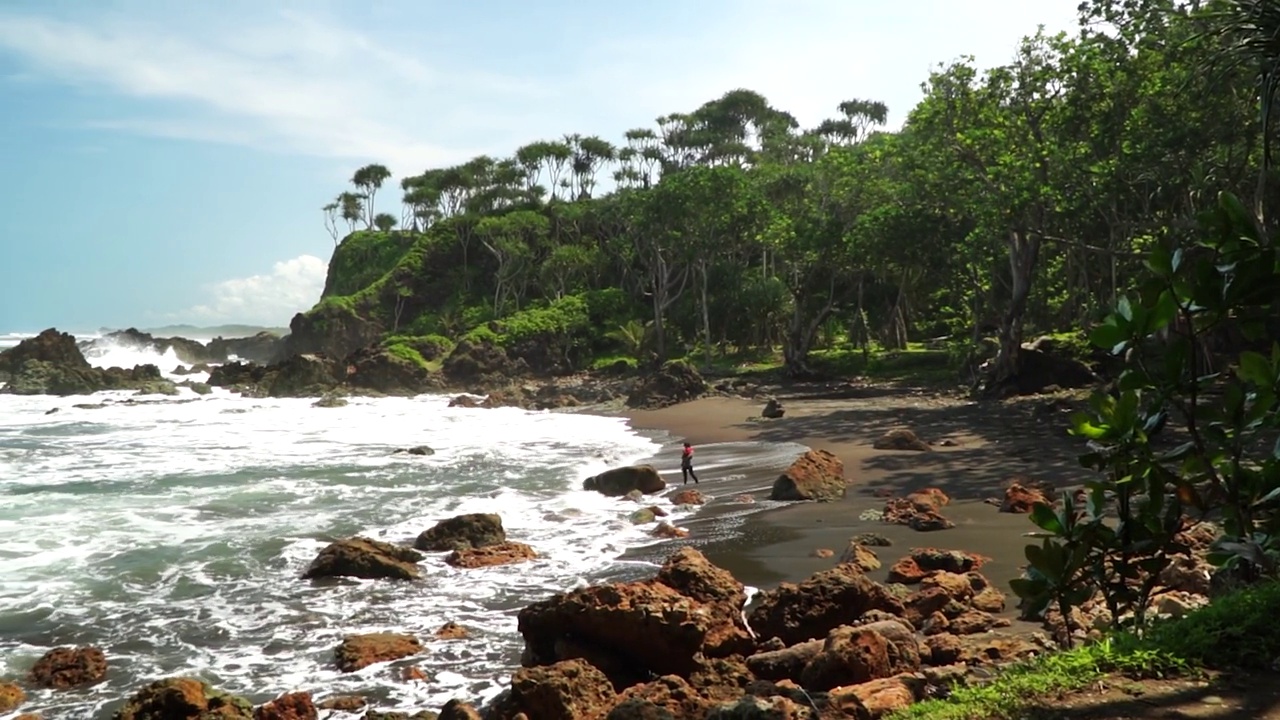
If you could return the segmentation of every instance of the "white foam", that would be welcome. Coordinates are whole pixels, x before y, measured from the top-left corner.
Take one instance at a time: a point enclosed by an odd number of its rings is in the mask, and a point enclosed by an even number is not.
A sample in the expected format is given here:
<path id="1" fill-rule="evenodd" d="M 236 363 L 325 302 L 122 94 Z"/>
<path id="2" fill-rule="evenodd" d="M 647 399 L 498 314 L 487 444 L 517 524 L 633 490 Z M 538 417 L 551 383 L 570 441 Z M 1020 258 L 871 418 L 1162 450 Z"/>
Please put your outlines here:
<path id="1" fill-rule="evenodd" d="M 641 461 L 661 447 L 615 418 L 521 410 L 449 408 L 445 397 L 354 399 L 344 408 L 313 408 L 309 399 L 245 399 L 219 389 L 193 402 L 75 408 L 74 403 L 124 400 L 129 392 L 99 393 L 91 399 L 0 396 L 0 676 L 17 674 L 52 644 L 100 643 L 119 669 L 109 681 L 84 694 L 37 693 L 25 708 L 60 717 L 90 717 L 152 678 L 190 672 L 255 698 L 296 689 L 381 695 L 390 707 L 437 708 L 454 695 L 490 696 L 506 681 L 511 655 L 521 647 L 514 612 L 533 600 L 574 587 L 607 567 L 627 548 L 656 541 L 625 518 L 636 505 L 581 490 L 581 479 L 606 467 Z M 455 570 L 433 555 L 424 561 L 421 583 L 359 582 L 318 587 L 297 578 L 328 538 L 358 533 L 405 542 L 440 519 L 464 512 L 499 512 L 511 539 L 531 544 L 541 556 L 531 563 L 477 570 Z M 428 636 L 448 620 L 474 629 L 470 641 L 430 641 L 424 664 L 432 682 L 405 683 L 385 666 L 343 676 L 332 669 L 332 649 L 344 633 L 393 629 Z M 139 358 L 120 348 L 97 357 L 95 364 L 125 364 Z M 52 612 L 25 633 L 7 619 Z M 426 444 L 436 451 L 431 457 L 393 454 L 394 449 Z M 676 523 L 689 514 L 655 497 Z"/>

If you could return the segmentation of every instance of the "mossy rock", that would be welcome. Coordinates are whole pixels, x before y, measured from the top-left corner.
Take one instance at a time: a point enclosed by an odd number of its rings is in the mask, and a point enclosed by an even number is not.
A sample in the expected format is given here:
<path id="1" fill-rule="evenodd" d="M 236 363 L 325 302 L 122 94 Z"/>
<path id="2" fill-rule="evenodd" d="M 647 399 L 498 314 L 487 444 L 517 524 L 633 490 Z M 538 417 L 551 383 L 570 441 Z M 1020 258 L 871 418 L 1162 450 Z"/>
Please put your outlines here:
<path id="1" fill-rule="evenodd" d="M 200 680 L 188 677 L 179 677 L 158 680 L 142 688 L 127 700 L 113 715 L 113 720 L 253 720 L 253 706 L 247 699 L 217 690 Z"/>

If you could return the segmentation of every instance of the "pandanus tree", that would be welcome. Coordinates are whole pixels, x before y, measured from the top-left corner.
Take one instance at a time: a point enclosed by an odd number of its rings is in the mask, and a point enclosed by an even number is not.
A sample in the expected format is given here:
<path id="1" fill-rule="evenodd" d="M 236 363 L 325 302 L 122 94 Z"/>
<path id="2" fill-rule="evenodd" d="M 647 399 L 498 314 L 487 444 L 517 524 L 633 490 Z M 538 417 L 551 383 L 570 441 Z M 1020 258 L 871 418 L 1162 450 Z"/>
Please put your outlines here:
<path id="1" fill-rule="evenodd" d="M 375 195 L 385 181 L 391 177 L 391 173 L 385 166 L 378 164 L 370 164 L 359 169 L 354 173 L 351 181 L 362 193 L 366 200 L 366 220 L 368 227 L 373 228 L 375 214 L 374 203 Z"/>
<path id="2" fill-rule="evenodd" d="M 349 231 L 354 232 L 356 223 L 363 219 L 365 215 L 364 198 L 360 195 L 350 192 L 343 192 L 338 196 L 336 201 L 339 207 L 341 217 L 349 224 Z"/>

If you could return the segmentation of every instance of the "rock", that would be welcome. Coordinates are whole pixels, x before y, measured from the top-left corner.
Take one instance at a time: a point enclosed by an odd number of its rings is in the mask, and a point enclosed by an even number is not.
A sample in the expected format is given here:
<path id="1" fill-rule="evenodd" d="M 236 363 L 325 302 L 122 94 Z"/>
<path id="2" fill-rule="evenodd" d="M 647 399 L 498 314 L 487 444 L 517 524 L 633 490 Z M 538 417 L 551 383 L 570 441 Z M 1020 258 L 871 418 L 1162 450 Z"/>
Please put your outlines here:
<path id="1" fill-rule="evenodd" d="M 702 553 L 691 547 L 684 547 L 669 555 L 653 580 L 676 590 L 687 597 L 706 603 L 725 603 L 732 608 L 741 609 L 746 603 L 745 587 L 726 570 L 711 563 Z"/>
<path id="2" fill-rule="evenodd" d="M 672 503 L 676 505 L 701 505 L 706 503 L 707 499 L 697 489 L 680 489 L 670 495 L 669 498 Z"/>
<path id="3" fill-rule="evenodd" d="M 420 666 L 414 665 L 402 669 L 400 675 L 401 680 L 405 682 L 413 682 L 417 681 L 424 682 L 429 682 L 430 678 L 426 672 Z"/>
<path id="4" fill-rule="evenodd" d="M 1004 498 L 999 508 L 1000 512 L 1025 514 L 1030 513 L 1036 504 L 1050 505 L 1050 501 L 1040 490 L 1028 488 L 1017 482 L 1013 482 L 1005 489 Z"/>
<path id="5" fill-rule="evenodd" d="M 741 494 L 734 497 L 733 499 L 735 503 L 746 504 L 752 504 L 756 502 L 756 500 L 754 496 L 750 494 Z"/>
<path id="6" fill-rule="evenodd" d="M 825 636 L 834 628 L 853 623 L 870 610 L 881 610 L 900 616 L 904 610 L 902 603 L 883 586 L 872 581 L 856 566 L 844 564 L 815 574 L 800 584 L 782 583 L 777 588 L 760 593 L 760 603 L 749 613 L 749 624 L 761 638 L 778 637 L 788 645 Z"/>
<path id="7" fill-rule="evenodd" d="M 416 565 L 424 556 L 412 549 L 358 536 L 335 542 L 321 550 L 302 577 L 308 579 L 327 577 L 351 577 L 365 579 L 414 579 L 420 576 L 420 568 Z"/>
<path id="8" fill-rule="evenodd" d="M 950 620 L 949 629 L 954 635 L 972 635 L 986 632 L 1001 624 L 997 619 L 988 613 L 976 610 L 969 610 Z"/>
<path id="9" fill-rule="evenodd" d="M 814 550 L 810 553 L 811 557 L 822 559 L 830 558 L 834 556 L 834 551 L 827 548 L 819 548 Z"/>
<path id="10" fill-rule="evenodd" d="M 921 582 L 921 589 L 925 590 L 936 587 L 942 590 L 949 599 L 964 603 L 967 602 L 973 597 L 974 593 L 970 580 L 967 575 L 943 571 L 935 571 L 924 577 Z"/>
<path id="11" fill-rule="evenodd" d="M 536 552 L 529 546 L 520 542 L 506 541 L 496 545 L 488 545 L 477 548 L 463 548 L 455 550 L 445 558 L 445 562 L 453 567 L 473 569 L 483 567 L 512 564 L 532 560 L 538 557 Z"/>
<path id="12" fill-rule="evenodd" d="M 877 533 L 865 532 L 854 536 L 849 540 L 853 544 L 857 544 L 872 547 L 889 547 L 893 544 L 891 540 Z"/>
<path id="13" fill-rule="evenodd" d="M 113 716 L 114 720 L 228 720 L 253 720 L 253 708 L 250 702 L 242 698 L 218 691 L 197 679 L 186 677 L 162 679 L 148 684 L 126 700 Z"/>
<path id="14" fill-rule="evenodd" d="M 686 530 L 675 526 L 669 522 L 663 521 L 658 524 L 650 533 L 651 536 L 667 539 L 675 539 L 687 537 L 690 533 Z"/>
<path id="15" fill-rule="evenodd" d="M 442 708 L 437 720 L 482 720 L 480 713 L 472 706 L 468 703 L 455 699 L 451 699 Z"/>
<path id="16" fill-rule="evenodd" d="M 524 361 L 512 360 L 502 348 L 487 340 L 476 342 L 465 339 L 458 343 L 442 363 L 442 371 L 450 380 L 484 384 L 489 383 L 503 384 L 526 373 L 528 368 Z"/>
<path id="17" fill-rule="evenodd" d="M 629 394 L 626 401 L 628 408 L 656 409 L 695 399 L 705 394 L 708 390 L 707 384 L 693 366 L 683 361 L 675 360 L 667 362 L 656 372 L 641 378 Z"/>
<path id="18" fill-rule="evenodd" d="M 949 503 L 949 497 L 941 490 L 934 488 L 912 492 L 904 498 L 892 498 L 885 502 L 882 519 L 886 523 L 908 526 L 917 531 L 935 531 L 954 527 L 953 523 L 941 515 L 941 508 Z"/>
<path id="19" fill-rule="evenodd" d="M 618 701 L 605 717 L 605 720 L 675 720 L 679 718 L 700 718 L 705 716 L 711 704 L 682 678 L 675 675 L 665 675 L 653 681 L 628 688 L 619 695 Z"/>
<path id="20" fill-rule="evenodd" d="M 641 508 L 629 514 L 628 518 L 632 524 L 647 524 L 655 521 L 657 517 L 651 508 Z"/>
<path id="21" fill-rule="evenodd" d="M 7 382 L 0 392 L 21 395 L 35 395 L 46 394 L 64 396 L 95 393 L 104 390 L 135 390 L 140 394 L 177 394 L 177 386 L 162 377 L 158 367 L 149 364 L 137 366 L 131 369 L 92 367 L 85 358 L 71 335 L 50 329 L 0 353 L 0 382 Z"/>
<path id="22" fill-rule="evenodd" d="M 259 385 L 266 378 L 268 369 L 264 366 L 240 361 L 233 361 L 212 368 L 209 375 L 208 384 L 212 386 L 234 388 Z"/>
<path id="23" fill-rule="evenodd" d="M 322 408 L 338 408 L 347 406 L 349 404 L 347 399 L 335 393 L 329 393 L 318 400 L 312 403 L 311 407 Z"/>
<path id="24" fill-rule="evenodd" d="M 900 675 L 892 677 L 876 679 L 871 681 L 832 690 L 832 696 L 854 695 L 869 713 L 870 718 L 879 718 L 897 711 L 904 710 L 922 698 L 925 684 L 923 676 L 907 675 Z"/>
<path id="25" fill-rule="evenodd" d="M 800 684 L 808 690 L 825 690 L 844 685 L 859 683 L 889 676 L 888 641 L 876 631 L 855 627 L 841 627 L 832 631 L 825 640 L 822 650 L 812 658 L 802 671 Z"/>
<path id="26" fill-rule="evenodd" d="M 313 354 L 304 354 L 291 357 L 268 368 L 266 392 L 271 397 L 309 397 L 322 396 L 337 387 L 344 377 L 339 364 L 321 355 Z M 212 376 L 209 384 L 213 384 Z"/>
<path id="27" fill-rule="evenodd" d="M 105 655 L 101 649 L 93 646 L 83 647 L 57 647 L 46 652 L 35 664 L 30 673 L 32 682 L 41 687 L 63 690 L 88 685 L 102 681 L 106 677 L 107 663 Z"/>
<path id="28" fill-rule="evenodd" d="M 357 350 L 346 357 L 344 361 L 346 368 L 345 381 L 349 386 L 391 395 L 415 395 L 432 389 L 436 384 L 427 367 L 414 359 L 406 358 L 378 344 Z"/>
<path id="29" fill-rule="evenodd" d="M 318 720 L 318 712 L 310 694 L 305 692 L 298 692 L 285 694 L 257 708 L 254 713 L 254 720 Z"/>
<path id="30" fill-rule="evenodd" d="M 367 700 L 363 696 L 343 695 L 326 698 L 315 704 L 319 709 L 334 710 L 342 712 L 356 712 L 367 705 Z"/>
<path id="31" fill-rule="evenodd" d="M 451 621 L 446 623 L 434 633 L 436 638 L 445 640 L 464 639 L 470 636 L 470 632 L 464 627 Z"/>
<path id="32" fill-rule="evenodd" d="M 16 374 L 27 361 L 37 361 L 71 369 L 89 370 L 92 366 L 85 358 L 72 335 L 51 328 L 43 331 L 35 337 L 22 340 L 19 344 L 0 353 L 0 381 L 5 380 L 8 375 Z"/>
<path id="33" fill-rule="evenodd" d="M 427 711 L 419 711 L 411 715 L 407 712 L 370 710 L 363 716 L 362 720 L 438 720 L 439 716 L 435 713 Z"/>
<path id="34" fill-rule="evenodd" d="M 706 716 L 706 720 L 819 720 L 817 713 L 810 707 L 803 706 L 786 697 L 776 696 L 765 698 L 747 695 L 734 702 L 723 703 L 714 707 Z"/>
<path id="35" fill-rule="evenodd" d="M 473 513 L 455 516 L 441 521 L 423 532 L 415 539 L 414 547 L 419 550 L 429 552 L 451 551 L 463 549 L 480 548 L 497 545 L 506 542 L 506 536 L 500 515 L 488 513 Z"/>
<path id="36" fill-rule="evenodd" d="M 1028 395 L 1044 392 L 1054 387 L 1067 389 L 1089 387 L 1098 382 L 1098 378 L 1088 366 L 1075 359 L 1047 351 L 1051 346 L 1037 341 L 1036 343 L 1024 344 L 1018 354 L 1018 372 L 1006 382 L 1007 392 L 1022 395 Z"/>
<path id="37" fill-rule="evenodd" d="M 873 442 L 873 448 L 881 450 L 914 451 L 921 452 L 931 450 L 930 445 L 917 437 L 915 433 L 908 429 L 895 429 L 887 432 Z"/>
<path id="38" fill-rule="evenodd" d="M 974 609 L 989 613 L 999 613 L 1004 612 L 1006 605 L 1006 595 L 991 585 L 976 593 L 970 603 Z"/>
<path id="39" fill-rule="evenodd" d="M 232 358 L 262 364 L 269 364 L 282 354 L 282 338 L 270 332 L 262 331 L 252 336 L 226 339 L 217 336 L 207 344 L 208 352 L 214 360 L 228 360 Z"/>
<path id="40" fill-rule="evenodd" d="M 844 475 L 844 467 L 842 461 L 832 453 L 824 450 L 809 450 L 796 459 L 791 466 L 778 477 L 771 490 L 770 499 L 777 501 L 790 501 L 805 500 L 828 501 L 840 498 L 845 496 L 847 484 Z"/>
<path id="41" fill-rule="evenodd" d="M 903 558 L 890 569 L 888 582 L 892 583 L 915 584 L 921 582 L 926 575 L 935 571 L 944 571 L 952 573 L 963 574 L 980 569 L 988 559 L 979 555 L 956 551 L 931 548 L 913 548 L 908 556 Z"/>
<path id="42" fill-rule="evenodd" d="M 930 662 L 934 665 L 949 665 L 958 661 L 961 655 L 963 647 L 958 637 L 949 633 L 941 633 L 931 635 L 925 639 L 924 643 L 930 654 Z"/>
<path id="43" fill-rule="evenodd" d="M 826 640 L 810 640 L 791 645 L 782 649 L 759 652 L 746 658 L 746 665 L 755 676 L 761 679 L 772 681 L 786 680 L 799 680 L 802 672 L 809 662 L 821 652 L 825 644 Z"/>
<path id="44" fill-rule="evenodd" d="M 851 542 L 840 558 L 840 563 L 851 564 L 856 566 L 865 572 L 870 572 L 881 568 L 881 562 L 872 550 L 866 546 L 857 542 Z"/>
<path id="45" fill-rule="evenodd" d="M 424 649 L 421 643 L 415 636 L 396 633 L 370 633 L 349 635 L 345 637 L 335 650 L 335 663 L 341 672 L 354 672 L 377 663 L 392 661 L 417 654 Z"/>
<path id="46" fill-rule="evenodd" d="M 1176 556 L 1171 559 L 1170 564 L 1160 571 L 1157 580 L 1160 587 L 1171 590 L 1198 595 L 1208 596 L 1211 592 L 1211 577 L 1215 569 L 1205 561 L 1198 558 L 1185 556 Z"/>
<path id="47" fill-rule="evenodd" d="M 586 659 L 606 673 L 617 687 L 623 687 L 646 679 L 642 674 L 689 676 L 701 667 L 696 655 L 712 659 L 750 652 L 755 645 L 740 612 L 741 586 L 689 547 L 673 555 L 652 580 L 584 587 L 533 604 L 518 612 L 518 628 L 526 643 L 523 665 L 545 665 L 577 657 Z M 667 581 L 684 590 L 671 587 Z"/>
<path id="48" fill-rule="evenodd" d="M 580 659 L 557 662 L 552 665 L 518 669 L 511 680 L 510 706 L 529 716 L 541 720 L 571 720 L 604 716 L 615 703 L 615 693 L 609 679 L 595 667 Z"/>
<path id="49" fill-rule="evenodd" d="M 761 417 L 768 419 L 777 419 L 782 418 L 785 414 L 785 410 L 779 401 L 770 397 L 761 413 Z"/>
<path id="50" fill-rule="evenodd" d="M 25 693 L 17 684 L 6 682 L 0 682 L 0 714 L 6 714 L 18 708 L 26 699 Z"/>
<path id="51" fill-rule="evenodd" d="M 406 454 L 418 456 L 431 456 L 435 454 L 434 449 L 424 445 L 415 447 L 398 449 L 392 454 Z"/>
<path id="52" fill-rule="evenodd" d="M 596 476 L 587 478 L 583 484 L 584 490 L 593 490 L 607 496 L 619 497 L 627 495 L 630 491 L 637 490 L 644 494 L 655 494 L 665 489 L 666 484 L 656 469 L 649 465 L 640 465 L 610 469 Z"/>

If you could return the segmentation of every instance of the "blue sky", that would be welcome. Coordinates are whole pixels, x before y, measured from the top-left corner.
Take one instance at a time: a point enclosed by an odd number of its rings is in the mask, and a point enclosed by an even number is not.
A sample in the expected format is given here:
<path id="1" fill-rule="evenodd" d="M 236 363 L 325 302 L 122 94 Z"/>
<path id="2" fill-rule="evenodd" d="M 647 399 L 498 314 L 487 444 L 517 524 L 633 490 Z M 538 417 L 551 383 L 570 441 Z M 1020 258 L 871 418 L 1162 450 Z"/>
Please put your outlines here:
<path id="1" fill-rule="evenodd" d="M 0 10 L 0 332 L 135 325 L 249 323 L 282 325 L 318 298 L 332 245 L 319 210 L 363 163 L 380 162 L 394 170 L 397 186 L 379 196 L 378 205 L 398 216 L 398 178 L 486 153 L 502 157 L 526 142 L 577 132 L 619 141 L 623 132 L 743 86 L 757 91 L 810 126 L 833 114 L 839 101 L 857 97 L 887 102 L 895 127 L 917 101 L 931 65 L 970 53 L 985 67 L 1011 60 L 1018 40 L 1043 24 L 1049 31 L 1074 30 L 1076 0 L 700 0 L 599 3 L 417 0 L 196 3 L 165 0 L 4 0 Z"/>

